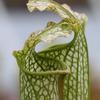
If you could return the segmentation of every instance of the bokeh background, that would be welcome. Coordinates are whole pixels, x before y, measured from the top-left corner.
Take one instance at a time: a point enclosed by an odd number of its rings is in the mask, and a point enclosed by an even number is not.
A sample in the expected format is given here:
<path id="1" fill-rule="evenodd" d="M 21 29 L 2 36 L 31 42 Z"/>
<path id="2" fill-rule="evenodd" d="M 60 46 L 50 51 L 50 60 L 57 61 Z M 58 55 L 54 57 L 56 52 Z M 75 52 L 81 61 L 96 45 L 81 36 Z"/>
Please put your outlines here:
<path id="1" fill-rule="evenodd" d="M 24 44 L 25 41 L 30 34 L 31 32 L 39 30 L 44 28 L 45 27 L 47 22 L 50 21 L 54 21 L 58 22 L 60 19 L 60 17 L 55 14 L 48 12 L 42 12 L 44 13 L 39 12 L 29 13 L 26 7 L 27 0 L 0 0 L 0 99 L 1 100 L 18 100 L 16 99 L 18 91 L 17 93 L 18 79 L 18 69 L 15 58 L 13 57 L 12 53 L 14 50 L 18 50 L 22 48 Z M 90 67 L 91 77 L 91 92 L 92 100 L 100 100 L 100 0 L 55 0 L 61 3 L 65 3 L 69 4 L 72 8 L 74 10 L 78 12 L 83 13 L 84 12 L 88 17 L 88 21 L 86 29 L 86 36 L 88 44 L 89 52 Z M 3 98 L 3 96 L 4 94 L 4 98 L 1 99 L 1 95 Z M 8 97 L 11 95 L 11 98 Z"/>

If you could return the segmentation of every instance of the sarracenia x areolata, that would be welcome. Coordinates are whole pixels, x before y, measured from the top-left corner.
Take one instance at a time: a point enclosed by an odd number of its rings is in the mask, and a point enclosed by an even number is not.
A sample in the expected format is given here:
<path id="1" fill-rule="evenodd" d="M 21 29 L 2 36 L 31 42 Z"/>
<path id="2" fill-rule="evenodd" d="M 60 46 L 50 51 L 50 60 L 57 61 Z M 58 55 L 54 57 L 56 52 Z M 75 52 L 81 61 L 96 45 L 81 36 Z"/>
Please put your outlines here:
<path id="1" fill-rule="evenodd" d="M 30 12 L 32 12 L 35 10 L 43 11 L 46 10 L 51 11 L 58 14 L 62 17 L 61 21 L 57 23 L 53 22 L 48 22 L 47 26 L 43 30 L 36 34 L 37 33 L 32 33 L 26 42 L 23 49 L 18 51 L 14 51 L 14 55 L 16 58 L 20 69 L 20 73 L 19 77 L 20 81 L 20 99 L 23 100 L 89 100 L 89 71 L 88 54 L 87 45 L 84 31 L 87 18 L 84 14 L 79 14 L 76 12 L 72 11 L 70 7 L 66 4 L 62 5 L 52 0 L 28 0 L 30 1 L 26 4 Z M 52 46 L 51 46 L 46 49 L 36 53 L 35 49 L 36 45 L 42 41 L 46 43 L 50 43 L 55 39 L 59 37 L 66 37 L 70 36 L 72 32 L 74 33 L 74 37 L 72 41 L 69 43 L 59 44 Z"/>

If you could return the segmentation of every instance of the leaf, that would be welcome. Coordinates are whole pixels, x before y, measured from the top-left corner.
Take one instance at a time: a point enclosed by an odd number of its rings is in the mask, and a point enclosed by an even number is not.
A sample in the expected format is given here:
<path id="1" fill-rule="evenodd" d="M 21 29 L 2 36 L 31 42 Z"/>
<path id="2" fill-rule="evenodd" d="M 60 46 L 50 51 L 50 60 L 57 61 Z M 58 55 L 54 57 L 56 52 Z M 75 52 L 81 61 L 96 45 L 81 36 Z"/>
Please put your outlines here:
<path id="1" fill-rule="evenodd" d="M 88 54 L 87 45 L 85 36 L 84 32 L 85 26 L 85 22 L 84 18 L 79 18 L 73 13 L 72 17 L 63 19 L 61 22 L 57 23 L 52 22 L 48 24 L 46 28 L 37 34 L 33 33 L 31 35 L 26 42 L 24 46 L 23 50 L 17 51 L 14 52 L 14 56 L 16 57 L 20 70 L 20 86 L 21 100 L 89 100 L 89 71 Z M 53 46 L 50 47 L 42 51 L 38 52 L 34 51 L 37 44 L 43 40 L 43 38 L 46 39 L 51 33 L 53 37 L 54 36 L 61 32 L 65 35 L 70 35 L 70 31 L 74 31 L 74 39 L 69 43 L 65 44 L 61 44 Z M 75 15 L 76 17 L 72 18 L 74 17 Z M 45 41 L 48 42 L 48 41 L 49 40 Z M 62 36 L 64 35 L 59 35 Z"/>

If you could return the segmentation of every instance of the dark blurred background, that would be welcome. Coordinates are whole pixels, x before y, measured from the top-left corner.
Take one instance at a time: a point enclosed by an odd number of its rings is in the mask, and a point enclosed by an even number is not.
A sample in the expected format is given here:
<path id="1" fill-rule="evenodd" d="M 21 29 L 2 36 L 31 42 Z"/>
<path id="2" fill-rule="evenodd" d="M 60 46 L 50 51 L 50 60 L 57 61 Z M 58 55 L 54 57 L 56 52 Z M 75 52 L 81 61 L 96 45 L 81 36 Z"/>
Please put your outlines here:
<path id="1" fill-rule="evenodd" d="M 5 3 L 7 7 L 11 8 L 15 8 L 16 6 L 16 8 L 20 7 L 21 8 L 25 7 L 25 6 L 27 2 L 27 0 L 4 0 Z M 78 5 L 83 6 L 84 5 L 85 7 L 88 3 L 88 0 L 54 0 L 60 3 L 66 3 L 70 5 L 75 5 L 80 6 Z"/>
<path id="2" fill-rule="evenodd" d="M 25 41 L 30 34 L 31 32 L 43 29 L 47 22 L 52 20 L 53 21 L 59 21 L 60 19 L 60 17 L 55 14 L 53 14 L 50 12 L 46 12 L 40 13 L 42 12 L 29 13 L 27 9 L 26 4 L 28 0 L 0 0 L 0 97 L 4 95 L 4 98 L 6 99 L 0 99 L 1 100 L 8 100 L 9 97 L 11 94 L 11 98 L 9 100 L 17 100 L 16 99 L 17 88 L 18 80 L 18 68 L 15 60 L 13 56 L 12 55 L 13 50 L 20 49 L 22 48 Z M 100 43 L 100 18 L 100 0 L 54 0 L 60 3 L 66 3 L 71 6 L 72 9 L 76 11 L 81 13 L 85 13 L 88 17 L 89 19 L 87 24 L 86 33 L 87 43 L 88 41 L 89 53 L 90 66 L 91 76 L 91 92 L 92 100 L 100 100 L 100 77 L 99 79 L 100 73 L 100 49 Z"/>

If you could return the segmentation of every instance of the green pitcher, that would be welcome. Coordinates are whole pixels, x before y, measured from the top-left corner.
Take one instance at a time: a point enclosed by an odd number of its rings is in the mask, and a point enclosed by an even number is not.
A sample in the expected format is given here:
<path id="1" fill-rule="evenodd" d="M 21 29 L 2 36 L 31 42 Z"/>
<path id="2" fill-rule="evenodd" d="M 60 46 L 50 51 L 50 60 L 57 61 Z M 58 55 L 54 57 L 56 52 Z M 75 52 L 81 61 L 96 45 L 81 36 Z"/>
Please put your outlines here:
<path id="1" fill-rule="evenodd" d="M 86 40 L 84 31 L 87 18 L 84 14 L 79 14 L 71 10 L 70 7 L 65 4 L 62 5 L 52 0 L 30 0 L 27 4 L 29 11 L 31 12 L 35 10 L 43 11 L 46 10 L 53 11 L 53 12 L 58 14 L 62 17 L 61 21 L 57 23 L 53 22 L 48 22 L 47 26 L 41 31 L 38 33 L 32 33 L 26 42 L 23 49 L 18 51 L 14 51 L 14 56 L 16 57 L 17 61 L 20 71 L 19 77 L 20 81 L 20 100 L 89 100 L 89 90 L 90 92 L 89 85 L 89 69 L 88 56 L 88 52 Z M 54 45 L 47 48 L 38 52 L 37 53 L 35 49 L 36 45 L 42 41 L 47 42 L 45 43 L 50 43 L 55 39 L 59 37 L 67 37 L 71 35 L 74 32 L 74 36 L 71 42 L 67 43 Z"/>

